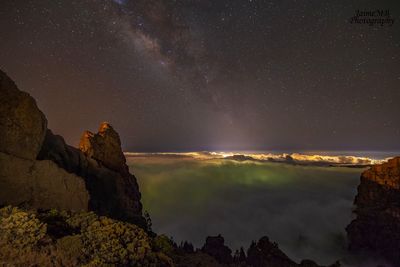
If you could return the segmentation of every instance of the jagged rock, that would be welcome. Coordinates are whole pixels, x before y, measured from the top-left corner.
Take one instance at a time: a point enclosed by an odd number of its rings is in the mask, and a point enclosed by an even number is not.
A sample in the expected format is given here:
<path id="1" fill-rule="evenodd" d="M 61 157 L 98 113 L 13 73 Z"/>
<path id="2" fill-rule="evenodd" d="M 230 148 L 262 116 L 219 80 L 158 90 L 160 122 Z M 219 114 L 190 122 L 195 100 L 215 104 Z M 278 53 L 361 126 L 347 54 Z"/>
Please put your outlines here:
<path id="1" fill-rule="evenodd" d="M 144 220 L 142 214 L 141 196 L 136 178 L 130 173 L 121 146 L 121 142 L 118 134 L 109 123 L 103 122 L 100 126 L 97 135 L 86 131 L 83 135 L 79 146 L 81 151 L 87 156 L 89 163 L 88 167 L 87 184 L 89 190 L 93 196 L 93 200 L 90 205 L 92 209 L 98 212 L 115 218 L 133 221 L 137 223 L 144 224 Z M 93 164 L 93 160 L 98 164 Z M 103 197 L 106 195 L 110 197 Z"/>
<path id="2" fill-rule="evenodd" d="M 277 244 L 270 241 L 268 237 L 264 236 L 257 242 L 252 242 L 247 252 L 247 256 L 242 249 L 236 252 L 234 257 L 232 257 L 232 250 L 224 244 L 224 238 L 220 235 L 216 236 L 211 236 L 207 237 L 205 245 L 198 251 L 208 255 L 215 259 L 221 266 L 242 267 L 319 267 L 323 267 L 311 260 L 302 260 L 300 264 L 298 264 L 292 260 L 283 252 L 279 248 Z M 331 267 L 340 267 L 340 263 L 336 262 L 335 264 L 328 266 Z"/>
<path id="3" fill-rule="evenodd" d="M 146 222 L 142 216 L 142 206 L 140 201 L 141 197 L 138 185 L 135 177 L 129 172 L 124 160 L 124 165 L 120 165 L 120 169 L 111 169 L 106 167 L 103 161 L 87 156 L 80 150 L 66 144 L 63 138 L 59 135 L 55 135 L 48 129 L 42 149 L 39 154 L 38 159 L 42 160 L 46 159 L 54 161 L 60 167 L 83 178 L 90 195 L 89 208 L 100 215 L 105 215 L 114 218 L 132 222 L 144 226 Z M 92 146 L 90 150 L 92 151 L 93 155 L 101 155 L 96 150 L 99 146 Z M 104 140 L 111 140 L 107 138 L 103 140 L 103 144 L 99 149 L 103 149 L 111 146 Z M 120 146 L 118 155 L 122 153 Z M 118 144 L 120 142 L 118 137 Z"/>
<path id="4" fill-rule="evenodd" d="M 294 267 L 298 265 L 286 256 L 279 248 L 277 244 L 270 242 L 269 237 L 262 237 L 257 243 L 253 242 L 250 247 L 247 254 L 247 264 L 254 267 L 264 267 L 268 266 L 281 267 Z"/>
<path id="5" fill-rule="evenodd" d="M 247 255 L 246 263 L 250 266 L 257 267 L 323 267 L 311 260 L 302 260 L 300 264 L 298 264 L 290 259 L 283 251 L 281 251 L 276 243 L 270 241 L 268 237 L 264 236 L 257 243 L 253 242 L 248 250 Z M 329 267 L 340 267 L 340 263 L 338 262 Z"/>
<path id="6" fill-rule="evenodd" d="M 233 261 L 232 252 L 230 248 L 225 245 L 224 244 L 224 238 L 220 235 L 216 236 L 209 236 L 206 238 L 206 242 L 202 248 L 201 251 L 215 258 L 219 263 L 223 263 L 228 264 L 232 262 Z"/>
<path id="7" fill-rule="evenodd" d="M 360 253 L 366 253 L 386 259 L 396 266 L 400 266 L 400 157 L 396 157 L 383 164 L 373 166 L 362 173 L 360 185 L 358 187 L 358 193 L 354 202 L 356 206 L 355 213 L 357 217 L 351 223 L 346 229 L 348 234 L 350 251 Z"/>
<path id="8" fill-rule="evenodd" d="M 15 84 L 5 73 L 0 70 L 0 130 L 1 134 L 0 141 L 0 151 L 8 154 L 27 159 L 35 159 L 41 147 L 45 134 L 47 125 L 47 121 L 44 115 L 38 108 L 34 99 L 27 93 L 19 91 Z"/>
<path id="9" fill-rule="evenodd" d="M 0 152 L 0 204 L 25 205 L 30 207 L 46 209 L 56 208 L 62 210 L 73 210 L 77 211 L 84 210 L 88 210 L 89 195 L 86 189 L 85 183 L 82 178 L 67 172 L 57 166 L 54 162 L 46 160 L 44 161 L 36 161 L 19 158 Z"/>
<path id="10" fill-rule="evenodd" d="M 99 214 L 136 223 L 145 227 L 145 221 L 142 215 L 141 197 L 136 179 L 130 172 L 121 149 L 121 143 L 118 135 L 109 124 L 103 123 L 100 127 L 98 134 L 86 134 L 81 145 L 83 152 L 76 148 L 67 145 L 62 137 L 54 134 L 46 129 L 47 125 L 46 119 L 36 105 L 35 100 L 26 93 L 19 91 L 13 81 L 0 71 L 0 130 L 3 134 L 0 138 L 0 152 L 4 152 L 0 158 L 0 205 L 9 204 L 19 205 L 24 204 L 37 208 L 54 208 L 76 210 L 92 210 Z"/>
<path id="11" fill-rule="evenodd" d="M 121 149 L 121 142 L 118 134 L 109 123 L 103 122 L 100 126 L 97 134 L 87 131 L 85 131 L 81 138 L 79 149 L 87 156 L 97 160 L 105 166 L 111 169 L 119 172 L 127 170 L 126 161 L 125 157 Z"/>

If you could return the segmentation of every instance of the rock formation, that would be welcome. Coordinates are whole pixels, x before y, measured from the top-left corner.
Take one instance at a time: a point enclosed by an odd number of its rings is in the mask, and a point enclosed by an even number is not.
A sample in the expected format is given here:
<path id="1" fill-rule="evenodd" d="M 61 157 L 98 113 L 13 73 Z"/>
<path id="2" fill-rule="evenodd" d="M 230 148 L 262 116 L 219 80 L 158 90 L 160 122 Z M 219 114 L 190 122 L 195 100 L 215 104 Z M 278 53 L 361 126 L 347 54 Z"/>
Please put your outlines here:
<path id="1" fill-rule="evenodd" d="M 361 253 L 367 253 L 376 257 L 382 257 L 396 266 L 400 266 L 400 157 L 396 157 L 383 164 L 373 166 L 369 169 L 363 172 L 361 176 L 361 182 L 358 188 L 358 193 L 355 199 L 354 203 L 356 207 L 355 211 L 356 217 L 346 229 L 348 234 L 349 242 L 349 247 L 351 251 Z"/>
<path id="2" fill-rule="evenodd" d="M 322 267 L 311 260 L 304 260 L 299 264 L 290 259 L 278 246 L 277 244 L 270 241 L 268 237 L 264 236 L 257 242 L 252 242 L 247 252 L 247 257 L 242 248 L 241 251 L 237 251 L 234 257 L 232 257 L 232 250 L 224 244 L 224 238 L 220 235 L 216 236 L 211 236 L 207 237 L 206 242 L 203 247 L 198 251 L 193 252 L 197 254 L 201 253 L 210 256 L 216 260 L 218 264 L 215 263 L 211 266 L 252 267 Z M 336 262 L 328 267 L 340 267 L 340 263 Z M 203 265 L 197 262 L 198 266 L 209 266 L 206 264 Z"/>
<path id="3" fill-rule="evenodd" d="M 201 250 L 205 253 L 211 256 L 216 259 L 219 263 L 227 264 L 232 263 L 233 259 L 232 257 L 232 253 L 231 249 L 224 244 L 224 238 L 220 235 L 216 236 L 210 236 L 206 238 L 206 242 Z"/>
<path id="4" fill-rule="evenodd" d="M 291 260 L 283 251 L 279 249 L 278 244 L 271 242 L 268 237 L 264 236 L 257 242 L 253 242 L 248 250 L 247 257 L 246 261 L 247 265 L 254 267 L 267 267 L 271 266 L 276 267 L 322 267 L 311 260 L 302 260 L 300 264 L 298 264 Z M 328 267 L 340 267 L 340 263 L 336 262 Z"/>
<path id="5" fill-rule="evenodd" d="M 121 149 L 121 144 L 120 139 L 118 134 L 112 127 L 109 123 L 104 122 L 100 126 L 98 131 L 99 132 L 95 134 L 85 130 L 80 142 L 79 149 L 87 156 L 95 159 L 106 167 L 119 172 L 123 171 L 123 172 L 127 171 L 126 160 Z"/>
<path id="6" fill-rule="evenodd" d="M 36 158 L 42 145 L 46 133 L 47 121 L 44 115 L 38 108 L 35 101 L 29 94 L 19 91 L 14 83 L 5 73 L 0 71 L 0 130 L 1 134 L 0 143 L 0 204 L 5 204 L 24 205 L 45 208 L 54 208 L 78 210 L 86 210 L 88 207 L 88 202 L 89 196 L 85 186 L 83 179 L 67 172 L 59 167 L 51 161 L 37 161 Z"/>
<path id="7" fill-rule="evenodd" d="M 34 99 L 26 93 L 19 91 L 17 87 L 5 73 L 0 72 L 0 130 L 2 134 L 0 141 L 0 204 L 26 205 L 30 207 L 46 209 L 53 208 L 72 210 L 92 210 L 99 214 L 144 225 L 145 221 L 142 216 L 141 198 L 136 179 L 129 171 L 121 147 L 121 143 L 118 135 L 108 123 L 101 124 L 99 133 L 95 134 L 88 132 L 84 133 L 80 147 L 82 151 L 66 144 L 62 137 L 54 134 L 47 127 L 46 118 L 38 108 Z"/>
<path id="8" fill-rule="evenodd" d="M 50 160 L 56 163 L 60 168 L 84 178 L 90 197 L 88 205 L 90 210 L 94 211 L 100 215 L 106 215 L 112 218 L 133 222 L 141 225 L 145 225 L 145 221 L 142 216 L 142 206 L 140 200 L 141 197 L 136 179 L 129 171 L 124 159 L 117 159 L 114 157 L 110 157 L 111 160 L 103 157 L 104 153 L 109 153 L 108 148 L 111 147 L 115 150 L 116 144 L 120 145 L 120 141 L 117 133 L 112 128 L 109 124 L 103 123 L 99 128 L 109 127 L 107 131 L 112 132 L 112 135 L 118 138 L 113 140 L 107 137 L 108 142 L 114 141 L 114 144 L 104 144 L 104 140 L 101 140 L 99 145 L 95 140 L 87 141 L 88 131 L 84 132 L 80 147 L 82 147 L 82 143 L 86 144 L 84 152 L 91 152 L 86 155 L 82 150 L 67 145 L 62 137 L 54 134 L 48 129 L 41 151 L 38 156 L 38 160 Z M 123 157 L 121 147 L 115 153 Z M 105 166 L 114 166 L 113 170 Z M 118 169 L 116 162 L 121 164 Z"/>
<path id="9" fill-rule="evenodd" d="M 250 265 L 256 267 L 270 266 L 281 267 L 293 267 L 298 265 L 295 262 L 291 260 L 279 249 L 277 244 L 273 243 L 267 237 L 263 237 L 256 243 L 252 243 L 248 251 L 247 262 Z"/>
<path id="10" fill-rule="evenodd" d="M 20 158 L 29 159 L 35 159 L 41 147 L 46 131 L 47 125 L 47 121 L 44 115 L 38 108 L 34 99 L 27 93 L 19 91 L 15 84 L 5 73 L 0 70 L 0 127 L 1 131 L 0 146 L 0 151 Z"/>

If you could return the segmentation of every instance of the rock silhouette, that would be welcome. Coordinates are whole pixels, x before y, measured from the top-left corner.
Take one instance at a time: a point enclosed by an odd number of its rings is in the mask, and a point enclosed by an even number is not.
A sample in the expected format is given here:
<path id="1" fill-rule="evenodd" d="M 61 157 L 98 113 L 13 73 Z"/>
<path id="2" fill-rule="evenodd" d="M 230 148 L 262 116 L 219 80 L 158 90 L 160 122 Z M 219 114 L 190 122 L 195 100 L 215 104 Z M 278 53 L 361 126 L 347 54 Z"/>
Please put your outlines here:
<path id="1" fill-rule="evenodd" d="M 232 250 L 224 244 L 224 238 L 220 235 L 216 236 L 210 236 L 206 238 L 206 242 L 201 250 L 205 253 L 213 257 L 220 263 L 224 263 L 228 264 L 232 262 L 233 261 L 232 254 Z"/>
<path id="2" fill-rule="evenodd" d="M 350 250 L 354 252 L 366 253 L 385 258 L 395 266 L 400 266 L 400 157 L 396 157 L 383 164 L 373 166 L 362 173 L 360 185 L 358 187 L 358 193 L 354 202 L 356 206 L 355 213 L 357 216 L 346 229 L 347 230 L 350 246 Z"/>
<path id="3" fill-rule="evenodd" d="M 114 170 L 118 172 L 127 172 L 128 168 L 126 164 L 126 160 L 121 149 L 121 142 L 118 134 L 112 127 L 109 123 L 103 122 L 100 126 L 97 134 L 87 131 L 85 131 L 82 136 L 79 146 L 79 149 L 88 157 L 95 159 L 106 167 L 110 169 Z"/>

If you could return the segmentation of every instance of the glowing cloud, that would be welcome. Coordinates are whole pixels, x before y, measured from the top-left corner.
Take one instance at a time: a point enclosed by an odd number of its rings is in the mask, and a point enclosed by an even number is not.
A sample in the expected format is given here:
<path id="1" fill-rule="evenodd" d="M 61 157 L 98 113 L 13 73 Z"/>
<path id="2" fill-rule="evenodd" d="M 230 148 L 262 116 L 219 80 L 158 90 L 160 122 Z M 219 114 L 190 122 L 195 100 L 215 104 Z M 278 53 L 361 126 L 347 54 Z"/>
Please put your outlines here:
<path id="1" fill-rule="evenodd" d="M 231 152 L 209 152 L 206 151 L 202 152 L 188 152 L 176 153 L 172 152 L 150 153 L 138 153 L 128 152 L 124 154 L 128 157 L 168 157 L 191 158 L 201 160 L 210 160 L 217 159 L 234 160 L 244 162 L 248 161 L 267 162 L 276 162 L 309 165 L 322 165 L 345 166 L 364 166 L 381 163 L 388 160 L 388 158 L 382 159 L 358 156 L 340 155 L 325 155 L 313 154 L 291 153 L 283 153 L 279 154 L 269 153 L 253 153 Z"/>

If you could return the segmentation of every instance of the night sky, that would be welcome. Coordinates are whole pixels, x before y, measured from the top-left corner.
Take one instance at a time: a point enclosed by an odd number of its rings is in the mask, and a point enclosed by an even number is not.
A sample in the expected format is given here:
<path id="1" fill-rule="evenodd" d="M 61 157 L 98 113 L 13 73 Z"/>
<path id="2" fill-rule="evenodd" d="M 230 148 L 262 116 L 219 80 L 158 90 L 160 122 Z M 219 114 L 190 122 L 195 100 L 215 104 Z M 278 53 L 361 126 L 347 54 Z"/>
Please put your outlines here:
<path id="1" fill-rule="evenodd" d="M 159 1 L 147 0 L 0 0 L 0 67 L 24 90 L 33 95 L 48 118 L 50 128 L 56 133 L 63 135 L 69 144 L 76 145 L 83 130 L 96 130 L 100 122 L 109 121 L 120 134 L 126 151 L 225 150 L 259 150 L 274 149 L 297 150 L 400 150 L 400 1 L 311 1 L 205 0 Z M 357 10 L 368 11 L 377 9 L 389 10 L 394 22 L 392 26 L 353 24 L 349 21 Z"/>

